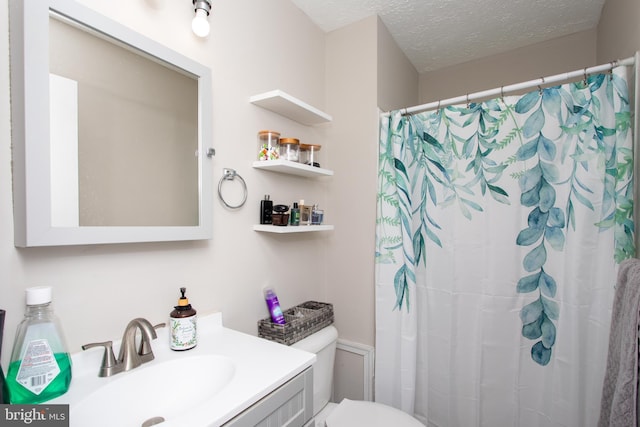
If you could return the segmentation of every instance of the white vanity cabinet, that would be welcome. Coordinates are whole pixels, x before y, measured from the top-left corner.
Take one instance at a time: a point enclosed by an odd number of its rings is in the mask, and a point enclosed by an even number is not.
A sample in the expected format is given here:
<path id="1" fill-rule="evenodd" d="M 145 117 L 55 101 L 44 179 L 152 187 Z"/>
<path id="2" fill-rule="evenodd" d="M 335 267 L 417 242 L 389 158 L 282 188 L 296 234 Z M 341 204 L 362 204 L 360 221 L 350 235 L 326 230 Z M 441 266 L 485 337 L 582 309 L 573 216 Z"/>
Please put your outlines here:
<path id="1" fill-rule="evenodd" d="M 224 425 L 224 427 L 266 427 L 270 426 L 293 427 L 302 427 L 313 417 L 313 368 L 310 367 L 235 417 Z"/>
<path id="2" fill-rule="evenodd" d="M 98 347 L 73 354 L 73 379 L 68 392 L 48 403 L 70 405 L 69 427 L 139 427 L 147 422 L 162 418 L 166 427 L 275 426 L 303 426 L 313 418 L 313 368 L 316 358 L 314 354 L 224 327 L 222 323 L 222 312 L 198 316 L 198 346 L 185 352 L 177 352 L 170 349 L 168 328 L 158 329 L 157 339 L 152 342 L 154 360 L 128 371 L 106 378 L 98 376 L 104 351 Z M 120 340 L 113 340 L 113 348 L 119 348 Z"/>
<path id="3" fill-rule="evenodd" d="M 250 97 L 249 102 L 295 121 L 304 125 L 311 126 L 330 122 L 333 117 L 304 102 L 280 90 L 274 90 Z M 286 160 L 278 159 L 279 160 L 253 161 L 252 168 L 307 178 L 314 178 L 334 175 L 332 170 L 312 166 Z M 295 233 L 312 232 L 334 230 L 333 225 L 287 226 L 278 226 L 257 224 L 252 227 L 256 231 L 282 234 L 287 233 Z"/>

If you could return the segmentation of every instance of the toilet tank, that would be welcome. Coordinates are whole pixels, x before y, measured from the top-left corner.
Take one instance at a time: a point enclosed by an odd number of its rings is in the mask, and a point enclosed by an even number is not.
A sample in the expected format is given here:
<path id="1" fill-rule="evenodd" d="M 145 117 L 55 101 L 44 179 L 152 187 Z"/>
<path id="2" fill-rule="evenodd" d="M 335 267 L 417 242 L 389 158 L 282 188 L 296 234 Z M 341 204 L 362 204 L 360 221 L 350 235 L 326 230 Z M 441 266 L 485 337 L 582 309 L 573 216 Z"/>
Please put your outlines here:
<path id="1" fill-rule="evenodd" d="M 316 354 L 317 359 L 313 366 L 313 378 L 314 416 L 325 407 L 331 396 L 336 344 L 337 344 L 338 334 L 337 330 L 334 326 L 330 325 L 304 339 L 293 344 L 292 347 L 312 353 Z"/>

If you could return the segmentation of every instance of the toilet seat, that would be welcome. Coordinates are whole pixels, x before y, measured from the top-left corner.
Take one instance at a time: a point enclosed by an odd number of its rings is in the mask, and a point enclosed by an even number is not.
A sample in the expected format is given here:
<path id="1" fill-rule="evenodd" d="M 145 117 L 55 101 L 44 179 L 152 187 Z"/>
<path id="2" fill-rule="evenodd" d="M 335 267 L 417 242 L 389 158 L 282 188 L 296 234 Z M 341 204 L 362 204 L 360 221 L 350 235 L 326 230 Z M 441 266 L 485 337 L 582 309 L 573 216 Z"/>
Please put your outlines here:
<path id="1" fill-rule="evenodd" d="M 424 425 L 414 418 L 404 412 L 389 406 L 378 403 L 366 401 L 356 401 L 344 399 L 329 415 L 326 419 L 326 427 L 351 427 L 360 425 L 373 427 L 377 426 L 384 427 L 392 426 L 397 427 L 424 427 Z"/>

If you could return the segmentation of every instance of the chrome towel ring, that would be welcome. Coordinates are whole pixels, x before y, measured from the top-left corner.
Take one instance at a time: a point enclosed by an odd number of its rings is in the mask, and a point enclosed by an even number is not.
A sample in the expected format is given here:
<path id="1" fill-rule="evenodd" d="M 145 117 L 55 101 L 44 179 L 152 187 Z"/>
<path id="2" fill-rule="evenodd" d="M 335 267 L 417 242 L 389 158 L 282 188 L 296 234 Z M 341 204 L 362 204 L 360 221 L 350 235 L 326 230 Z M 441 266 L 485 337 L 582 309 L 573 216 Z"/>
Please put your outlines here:
<path id="1" fill-rule="evenodd" d="M 247 188 L 246 183 L 242 177 L 233 169 L 229 168 L 223 168 L 223 174 L 218 184 L 218 196 L 222 202 L 226 207 L 231 209 L 235 209 L 239 208 L 244 205 L 247 199 Z M 243 197 L 241 202 L 237 205 L 231 205 L 225 201 L 221 190 L 223 182 L 228 181 L 232 181 L 237 177 L 240 181 L 243 188 Z"/>

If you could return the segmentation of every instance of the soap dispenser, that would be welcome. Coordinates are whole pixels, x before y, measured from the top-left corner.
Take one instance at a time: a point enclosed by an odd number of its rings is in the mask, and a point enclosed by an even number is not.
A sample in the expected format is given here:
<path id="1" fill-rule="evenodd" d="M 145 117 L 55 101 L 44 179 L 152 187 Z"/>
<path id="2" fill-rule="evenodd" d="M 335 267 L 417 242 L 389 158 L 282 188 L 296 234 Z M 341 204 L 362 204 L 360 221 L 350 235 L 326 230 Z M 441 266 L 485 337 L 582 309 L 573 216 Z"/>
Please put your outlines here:
<path id="1" fill-rule="evenodd" d="M 196 347 L 197 342 L 197 320 L 196 311 L 191 305 L 185 295 L 187 291 L 185 287 L 180 287 L 181 296 L 178 301 L 178 304 L 170 314 L 169 324 L 170 326 L 170 349 L 179 351 L 186 350 Z"/>

